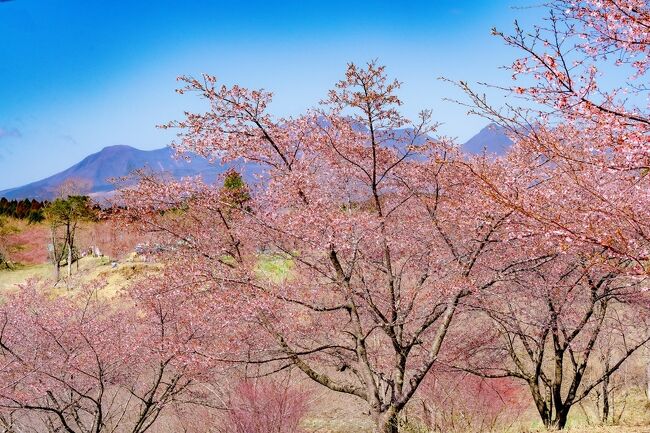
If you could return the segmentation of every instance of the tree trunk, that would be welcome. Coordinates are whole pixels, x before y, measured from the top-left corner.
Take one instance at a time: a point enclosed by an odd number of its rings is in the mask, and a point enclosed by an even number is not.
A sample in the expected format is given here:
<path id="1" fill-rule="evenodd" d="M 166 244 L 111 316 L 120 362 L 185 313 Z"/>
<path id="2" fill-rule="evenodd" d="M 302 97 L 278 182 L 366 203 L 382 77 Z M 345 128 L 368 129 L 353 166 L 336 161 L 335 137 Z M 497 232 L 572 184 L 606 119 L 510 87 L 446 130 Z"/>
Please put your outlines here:
<path id="1" fill-rule="evenodd" d="M 601 420 L 604 425 L 608 422 L 610 409 L 609 396 L 609 376 L 606 376 L 603 381 L 602 388 L 602 416 Z M 608 365 L 605 366 L 608 368 Z"/>
<path id="2" fill-rule="evenodd" d="M 557 429 L 564 429 L 566 426 L 568 418 L 568 414 L 569 408 L 565 408 L 567 409 L 562 409 L 558 415 L 557 416 L 557 421 L 556 426 L 557 424 Z"/>
<path id="3" fill-rule="evenodd" d="M 543 419 L 543 422 L 546 428 L 550 430 L 561 430 L 565 428 L 567 423 L 570 406 L 557 409 L 555 413 L 551 416 L 548 416 Z"/>
<path id="4" fill-rule="evenodd" d="M 375 433 L 398 433 L 398 418 L 399 413 L 394 407 L 390 407 L 386 412 L 376 414 L 375 419 L 376 426 L 375 429 Z"/>
<path id="5" fill-rule="evenodd" d="M 646 396 L 648 401 L 650 402 L 650 360 L 647 365 L 647 394 Z"/>
<path id="6" fill-rule="evenodd" d="M 426 426 L 428 429 L 433 431 L 435 426 L 435 421 L 432 414 L 431 410 L 424 400 L 422 402 L 423 414 L 424 422 Z"/>
<path id="7" fill-rule="evenodd" d="M 67 275 L 69 279 L 71 277 L 72 269 L 72 247 L 70 244 L 70 242 L 68 242 L 67 267 Z"/>
<path id="8" fill-rule="evenodd" d="M 68 250 L 67 253 L 67 272 L 68 280 L 71 276 L 72 270 L 72 234 L 70 224 L 70 222 L 68 222 L 66 228 L 66 232 L 65 243 L 67 243 Z"/>
<path id="9" fill-rule="evenodd" d="M 60 266 L 59 253 L 57 252 L 56 235 L 55 229 L 53 226 L 51 229 L 51 235 L 52 247 L 51 251 L 52 257 L 52 263 L 54 267 L 55 281 L 58 282 L 60 278 Z"/>

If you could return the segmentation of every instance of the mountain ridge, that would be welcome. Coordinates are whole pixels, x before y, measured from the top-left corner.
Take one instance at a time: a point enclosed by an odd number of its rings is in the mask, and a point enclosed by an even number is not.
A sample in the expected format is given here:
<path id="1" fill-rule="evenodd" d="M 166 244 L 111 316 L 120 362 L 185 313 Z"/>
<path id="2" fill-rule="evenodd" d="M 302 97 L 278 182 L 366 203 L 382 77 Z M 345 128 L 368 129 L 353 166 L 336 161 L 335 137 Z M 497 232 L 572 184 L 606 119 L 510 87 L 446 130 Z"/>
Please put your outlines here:
<path id="1" fill-rule="evenodd" d="M 91 195 L 100 195 L 115 190 L 114 185 L 108 180 L 126 176 L 136 169 L 147 168 L 155 172 L 165 172 L 176 178 L 200 175 L 207 181 L 214 181 L 217 177 L 230 168 L 232 164 L 209 163 L 206 159 L 196 156 L 191 156 L 188 161 L 181 158 L 174 158 L 174 150 L 168 147 L 151 150 L 143 150 L 127 145 L 120 144 L 108 146 L 87 156 L 77 163 L 66 169 L 49 177 L 20 186 L 0 191 L 0 197 L 11 199 L 28 199 L 49 200 L 56 196 L 56 188 L 67 179 L 73 178 L 87 180 L 92 184 Z M 503 130 L 493 123 L 485 127 L 461 146 L 464 151 L 471 153 L 481 153 L 485 150 L 489 153 L 503 154 L 512 143 Z M 251 178 L 251 173 L 245 173 L 245 177 Z"/>
<path id="2" fill-rule="evenodd" d="M 0 195 L 10 199 L 34 198 L 41 200 L 51 199 L 55 194 L 56 187 L 69 178 L 82 179 L 91 183 L 91 193 L 103 193 L 113 190 L 114 186 L 109 180 L 126 176 L 137 169 L 147 168 L 155 172 L 166 172 L 177 178 L 196 175 L 215 178 L 228 168 L 217 164 L 211 164 L 203 158 L 193 157 L 189 161 L 173 158 L 174 151 L 169 147 L 151 150 L 142 150 L 124 144 L 108 146 L 87 156 L 77 163 L 62 171 L 46 178 L 20 186 L 0 191 Z"/>

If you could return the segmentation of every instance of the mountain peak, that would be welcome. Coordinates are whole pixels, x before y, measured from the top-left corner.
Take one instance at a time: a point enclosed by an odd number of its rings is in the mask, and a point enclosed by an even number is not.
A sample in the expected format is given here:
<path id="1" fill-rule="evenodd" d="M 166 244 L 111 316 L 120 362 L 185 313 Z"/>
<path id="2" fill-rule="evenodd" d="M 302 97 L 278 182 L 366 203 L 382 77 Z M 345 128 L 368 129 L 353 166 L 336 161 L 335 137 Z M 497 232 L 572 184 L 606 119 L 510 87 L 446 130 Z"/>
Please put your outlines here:
<path id="1" fill-rule="evenodd" d="M 513 143 L 506 133 L 505 128 L 495 123 L 490 123 L 479 131 L 479 132 L 462 145 L 462 149 L 466 152 L 475 154 L 479 154 L 485 152 L 499 155 L 503 155 L 506 151 Z"/>
<path id="2" fill-rule="evenodd" d="M 127 150 L 125 149 L 134 150 L 139 150 L 134 147 L 127 144 L 112 144 L 114 145 L 104 147 L 100 152 L 106 150 Z"/>
<path id="3" fill-rule="evenodd" d="M 131 146 L 122 144 L 116 144 L 118 145 L 113 145 L 107 146 L 101 149 L 98 153 L 108 152 L 112 152 L 127 151 L 140 150 Z"/>
<path id="4" fill-rule="evenodd" d="M 196 158 L 189 162 L 172 158 L 172 150 L 168 147 L 147 151 L 142 150 L 126 145 L 112 145 L 88 156 L 76 164 L 63 171 L 41 180 L 19 187 L 0 191 L 0 197 L 4 196 L 10 199 L 34 198 L 42 200 L 54 198 L 58 185 L 71 178 L 82 179 L 89 182 L 92 186 L 90 193 L 105 193 L 115 188 L 110 179 L 119 178 L 126 176 L 138 169 L 146 167 L 154 172 L 166 172 L 177 178 L 195 175 L 201 175 L 206 179 L 212 181 L 225 169 L 218 165 L 211 165 L 205 159 Z"/>

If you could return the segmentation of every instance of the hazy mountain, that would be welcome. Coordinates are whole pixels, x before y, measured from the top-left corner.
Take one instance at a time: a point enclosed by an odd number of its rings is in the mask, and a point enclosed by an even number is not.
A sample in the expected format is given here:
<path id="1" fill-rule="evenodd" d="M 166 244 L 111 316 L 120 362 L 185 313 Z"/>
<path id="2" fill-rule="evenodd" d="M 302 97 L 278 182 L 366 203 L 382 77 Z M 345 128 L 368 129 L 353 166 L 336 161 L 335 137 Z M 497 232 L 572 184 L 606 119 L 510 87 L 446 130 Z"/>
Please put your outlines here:
<path id="1" fill-rule="evenodd" d="M 503 155 L 509 147 L 513 144 L 506 134 L 504 128 L 495 124 L 490 124 L 482 129 L 482 130 L 467 141 L 461 147 L 465 152 L 477 154 L 485 151 L 499 155 Z"/>
<path id="2" fill-rule="evenodd" d="M 168 147 L 147 151 L 124 145 L 108 146 L 96 153 L 90 155 L 68 169 L 47 178 L 22 186 L 0 191 L 0 197 L 6 197 L 10 199 L 34 198 L 43 200 L 53 198 L 59 185 L 67 179 L 72 178 L 88 180 L 92 185 L 91 193 L 100 195 L 111 191 L 115 188 L 109 179 L 125 176 L 138 168 L 147 168 L 156 172 L 166 172 L 177 178 L 188 176 L 201 175 L 206 182 L 212 182 L 230 166 L 217 163 L 211 164 L 201 157 L 194 157 L 189 161 L 173 158 L 173 150 Z M 477 134 L 461 146 L 463 150 L 472 153 L 479 153 L 486 149 L 490 152 L 502 155 L 512 143 L 501 128 L 492 124 L 484 128 Z M 252 173 L 256 171 L 254 166 L 249 166 L 243 176 L 252 182 Z M 407 136 L 413 132 L 405 129 L 396 131 L 396 137 Z"/>
<path id="3" fill-rule="evenodd" d="M 47 178 L 22 186 L 0 191 L 0 197 L 14 198 L 19 199 L 24 198 L 51 199 L 56 193 L 57 186 L 67 179 L 72 178 L 87 180 L 92 184 L 91 193 L 104 193 L 115 189 L 109 179 L 125 176 L 139 168 L 146 168 L 156 172 L 166 172 L 177 178 L 186 176 L 201 175 L 205 181 L 210 182 L 214 181 L 218 175 L 228 168 L 219 164 L 210 164 L 203 158 L 195 157 L 188 161 L 173 158 L 173 150 L 168 147 L 149 151 L 141 150 L 125 145 L 108 146 L 96 153 L 90 155 L 78 163 L 63 171 Z"/>

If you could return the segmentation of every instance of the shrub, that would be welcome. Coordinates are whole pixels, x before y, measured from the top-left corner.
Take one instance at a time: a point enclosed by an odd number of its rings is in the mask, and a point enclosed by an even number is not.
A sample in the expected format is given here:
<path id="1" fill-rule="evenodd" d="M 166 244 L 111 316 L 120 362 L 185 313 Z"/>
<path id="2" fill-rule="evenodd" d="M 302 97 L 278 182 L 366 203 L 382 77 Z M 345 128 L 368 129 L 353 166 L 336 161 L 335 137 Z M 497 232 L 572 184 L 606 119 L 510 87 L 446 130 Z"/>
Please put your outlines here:
<path id="1" fill-rule="evenodd" d="M 307 411 L 307 397 L 305 393 L 286 384 L 280 384 L 273 382 L 251 381 L 242 381 L 234 388 L 228 410 L 222 424 L 222 433 L 295 433 L 300 431 L 299 424 Z"/>

